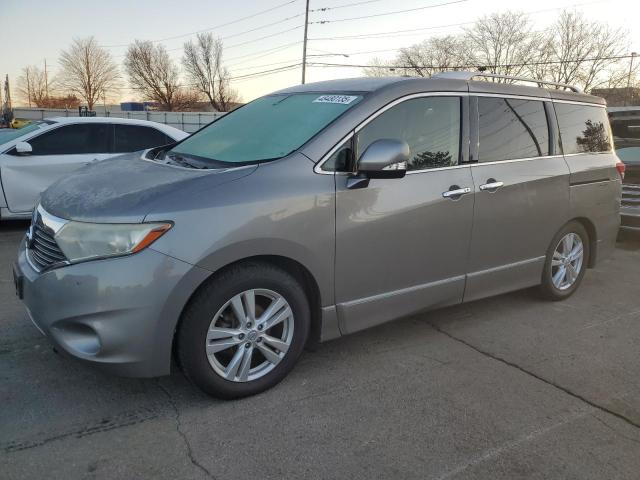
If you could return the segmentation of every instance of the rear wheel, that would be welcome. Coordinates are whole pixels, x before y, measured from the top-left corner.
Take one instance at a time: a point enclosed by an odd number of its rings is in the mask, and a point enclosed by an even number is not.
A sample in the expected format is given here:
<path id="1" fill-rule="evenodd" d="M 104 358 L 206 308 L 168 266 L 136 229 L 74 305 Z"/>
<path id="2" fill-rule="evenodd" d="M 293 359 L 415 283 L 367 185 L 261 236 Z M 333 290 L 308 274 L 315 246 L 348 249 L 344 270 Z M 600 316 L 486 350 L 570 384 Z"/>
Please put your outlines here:
<path id="1" fill-rule="evenodd" d="M 575 292 L 581 283 L 585 273 L 590 254 L 588 234 L 580 222 L 573 221 L 566 225 L 554 238 L 547 252 L 541 287 L 542 294 L 547 299 L 555 301 L 567 298 Z"/>
<path id="2" fill-rule="evenodd" d="M 273 386 L 283 379 L 294 366 L 302 351 L 308 335 L 310 319 L 309 307 L 304 291 L 292 275 L 276 267 L 261 263 L 248 263 L 230 269 L 215 278 L 198 293 L 185 312 L 178 334 L 178 352 L 180 363 L 185 374 L 193 383 L 207 393 L 220 398 L 230 399 L 256 394 Z"/>

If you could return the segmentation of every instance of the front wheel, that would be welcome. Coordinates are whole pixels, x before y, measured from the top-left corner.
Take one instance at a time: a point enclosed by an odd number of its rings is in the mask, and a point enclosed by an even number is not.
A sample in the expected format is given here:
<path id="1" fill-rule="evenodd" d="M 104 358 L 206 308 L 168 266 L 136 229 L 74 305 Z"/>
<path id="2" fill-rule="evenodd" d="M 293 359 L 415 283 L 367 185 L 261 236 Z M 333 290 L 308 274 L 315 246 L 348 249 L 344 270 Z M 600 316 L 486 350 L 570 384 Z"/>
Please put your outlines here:
<path id="1" fill-rule="evenodd" d="M 554 238 L 547 252 L 541 287 L 541 291 L 544 297 L 550 300 L 556 301 L 566 299 L 575 292 L 583 280 L 590 254 L 588 235 L 582 224 L 574 221 L 567 224 Z"/>
<path id="2" fill-rule="evenodd" d="M 293 367 L 303 350 L 309 331 L 310 315 L 308 302 L 304 291 L 295 278 L 283 270 L 268 264 L 248 263 L 231 268 L 217 276 L 200 290 L 185 311 L 178 334 L 178 356 L 185 375 L 197 386 L 208 394 L 225 399 L 237 398 L 255 394 L 272 387 L 285 377 Z"/>

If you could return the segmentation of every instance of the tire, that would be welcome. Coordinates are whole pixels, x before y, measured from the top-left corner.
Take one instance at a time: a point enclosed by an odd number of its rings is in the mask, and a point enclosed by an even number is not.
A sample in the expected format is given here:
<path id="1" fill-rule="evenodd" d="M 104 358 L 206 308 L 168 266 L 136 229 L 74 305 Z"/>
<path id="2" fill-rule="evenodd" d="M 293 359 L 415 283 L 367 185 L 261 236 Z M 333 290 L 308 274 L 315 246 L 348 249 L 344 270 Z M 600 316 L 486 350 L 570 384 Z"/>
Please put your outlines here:
<path id="1" fill-rule="evenodd" d="M 228 269 L 217 275 L 200 289 L 184 311 L 177 334 L 177 352 L 179 363 L 186 377 L 196 386 L 209 395 L 223 399 L 231 399 L 254 395 L 275 386 L 292 370 L 303 350 L 309 334 L 310 322 L 310 307 L 303 288 L 290 273 L 270 264 L 259 262 L 246 262 Z M 254 315 L 247 306 L 254 304 Z M 266 315 L 270 306 L 273 315 Z M 279 323 L 271 325 L 280 318 Z M 224 342 L 230 343 L 226 348 Z"/>
<path id="2" fill-rule="evenodd" d="M 553 301 L 563 300 L 571 296 L 579 287 L 584 277 L 590 257 L 590 248 L 589 237 L 583 225 L 576 221 L 571 221 L 556 234 L 547 251 L 540 289 L 543 298 Z M 578 271 L 576 267 L 578 263 L 569 261 L 570 259 L 562 258 L 562 250 L 566 250 L 566 244 L 561 245 L 561 242 L 568 238 L 574 240 L 572 251 L 579 245 L 576 236 L 580 240 L 582 247 L 582 257 Z M 562 282 L 562 272 L 558 272 L 563 266 L 568 273 L 565 277 L 566 283 Z M 571 259 L 575 256 L 568 255 Z M 573 267 L 569 269 L 569 264 Z"/>

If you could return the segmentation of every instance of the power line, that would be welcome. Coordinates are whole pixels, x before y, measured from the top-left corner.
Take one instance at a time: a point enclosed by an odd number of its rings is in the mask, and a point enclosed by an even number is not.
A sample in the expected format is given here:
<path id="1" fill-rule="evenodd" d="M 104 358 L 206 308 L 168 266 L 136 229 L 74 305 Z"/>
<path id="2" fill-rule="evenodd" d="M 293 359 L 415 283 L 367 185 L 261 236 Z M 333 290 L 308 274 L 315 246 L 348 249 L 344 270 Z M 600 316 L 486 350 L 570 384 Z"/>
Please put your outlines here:
<path id="1" fill-rule="evenodd" d="M 326 40 L 358 39 L 381 38 L 399 36 L 404 36 L 402 35 L 394 35 L 394 34 L 410 32 L 421 32 L 427 30 L 460 26 L 476 23 L 473 21 L 460 23 L 441 25 L 411 29 L 399 30 L 382 32 L 363 34 L 328 37 L 322 37 L 310 38 L 309 40 L 315 41 Z"/>
<path id="2" fill-rule="evenodd" d="M 298 45 L 302 43 L 302 41 L 296 41 L 298 42 L 293 42 L 268 49 L 234 57 L 225 59 L 225 61 L 231 61 L 244 58 L 270 55 L 287 49 L 293 46 Z M 235 65 L 239 65 L 252 60 L 246 60 L 236 63 Z M 232 67 L 233 65 L 227 65 L 228 67 Z"/>
<path id="3" fill-rule="evenodd" d="M 230 38 L 233 38 L 249 33 L 264 29 L 265 28 L 279 24 L 284 23 L 290 20 L 301 17 L 303 14 L 297 14 L 281 19 L 281 20 L 262 25 L 254 28 L 237 33 L 230 35 L 223 36 L 219 37 L 222 41 Z"/>
<path id="4" fill-rule="evenodd" d="M 415 34 L 407 35 L 393 35 L 396 34 L 401 34 L 409 32 L 418 32 L 442 28 L 457 27 L 476 23 L 477 20 L 458 23 L 438 25 L 420 28 L 378 32 L 365 33 L 350 35 L 323 37 L 308 38 L 311 41 L 332 40 L 353 39 L 387 38 L 391 37 L 410 36 Z M 610 0 L 598 0 L 596 1 L 573 4 L 564 6 L 537 10 L 522 13 L 525 15 L 532 15 L 545 12 L 554 11 L 601 3 Z"/>
<path id="5" fill-rule="evenodd" d="M 297 63 L 273 69 L 266 70 L 238 76 L 229 77 L 229 80 L 237 81 L 240 80 L 245 80 L 253 78 L 257 78 L 263 76 L 282 72 L 290 70 L 296 68 L 300 67 L 301 63 Z M 145 90 L 144 88 L 134 87 L 128 86 L 130 87 L 123 87 L 113 89 L 118 91 L 127 90 L 136 91 L 141 90 Z M 186 84 L 182 83 L 177 85 L 179 87 L 197 87 L 200 85 L 196 83 L 190 84 Z"/>
<path id="6" fill-rule="evenodd" d="M 362 5 L 364 4 L 375 3 L 379 2 L 384 0 L 365 0 L 363 1 L 355 2 L 347 4 L 329 7 L 323 7 L 315 9 L 310 10 L 310 12 L 323 12 L 325 11 L 338 9 Z"/>
<path id="7" fill-rule="evenodd" d="M 406 13 L 428 9 L 434 8 L 467 2 L 468 0 L 454 0 L 448 2 L 415 8 L 382 13 L 378 14 L 374 14 L 362 16 L 330 20 L 322 20 L 314 22 L 309 22 L 312 24 L 323 24 L 340 22 L 364 19 L 398 14 Z"/>
<path id="8" fill-rule="evenodd" d="M 284 60 L 282 61 L 265 64 L 249 66 L 247 66 L 233 69 L 236 71 L 239 70 L 244 70 L 257 68 L 261 68 L 270 66 L 286 64 L 290 64 L 291 62 L 295 62 L 299 59 L 295 58 L 294 58 L 292 59 Z M 226 68 L 230 68 L 232 67 L 228 67 Z"/>
<path id="9" fill-rule="evenodd" d="M 252 43 L 265 39 L 274 37 L 300 28 L 304 25 L 297 25 L 297 26 L 284 30 L 250 40 L 243 42 L 224 47 L 225 51 L 226 50 L 234 48 Z M 169 49 L 165 51 L 170 52 L 181 50 L 185 47 L 183 46 Z M 233 35 L 223 38 L 229 38 L 241 35 L 241 34 L 248 33 L 248 31 Z M 125 54 L 115 56 L 113 57 L 119 58 L 127 56 Z M 289 18 L 295 18 L 294 16 Z"/>
<path id="10" fill-rule="evenodd" d="M 297 26 L 268 35 L 251 40 L 236 44 L 224 47 L 226 50 L 242 46 L 259 41 L 265 39 L 280 35 L 295 30 L 299 29 L 303 27 L 303 25 L 297 25 Z"/>
<path id="11" fill-rule="evenodd" d="M 290 65 L 253 73 L 233 77 L 229 77 L 229 80 L 239 80 L 258 77 L 270 74 L 278 73 L 300 67 L 302 63 L 297 63 Z"/>
<path id="12" fill-rule="evenodd" d="M 154 43 L 177 39 L 186 37 L 224 27 L 235 24 L 278 9 L 297 2 L 299 0 L 290 0 L 275 6 L 235 20 L 217 25 L 204 29 L 187 33 L 169 37 L 153 40 L 150 41 Z M 108 48 L 125 47 L 129 44 L 119 44 L 115 45 L 103 45 L 103 47 Z M 275 22 L 276 23 L 280 23 L 283 21 Z M 264 25 L 269 26 L 273 24 Z"/>

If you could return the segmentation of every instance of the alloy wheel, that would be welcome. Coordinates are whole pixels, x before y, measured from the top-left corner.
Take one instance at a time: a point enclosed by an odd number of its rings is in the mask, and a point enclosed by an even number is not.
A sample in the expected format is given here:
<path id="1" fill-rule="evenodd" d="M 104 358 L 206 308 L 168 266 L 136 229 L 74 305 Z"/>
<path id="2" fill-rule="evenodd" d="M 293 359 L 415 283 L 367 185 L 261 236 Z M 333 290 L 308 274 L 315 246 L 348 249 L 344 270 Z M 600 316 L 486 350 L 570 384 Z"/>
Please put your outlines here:
<path id="1" fill-rule="evenodd" d="M 220 308 L 211 321 L 206 338 L 206 351 L 209 362 L 214 371 L 224 379 L 235 382 L 248 382 L 263 377 L 277 366 L 285 356 L 293 340 L 294 320 L 293 313 L 287 301 L 277 292 L 266 289 L 252 289 L 241 292 L 229 300 Z"/>
<path id="2" fill-rule="evenodd" d="M 573 286 L 577 280 L 583 267 L 584 253 L 584 246 L 581 237 L 575 233 L 568 233 L 559 242 L 553 254 L 551 265 L 551 272 L 553 285 L 560 290 L 566 290 Z"/>

